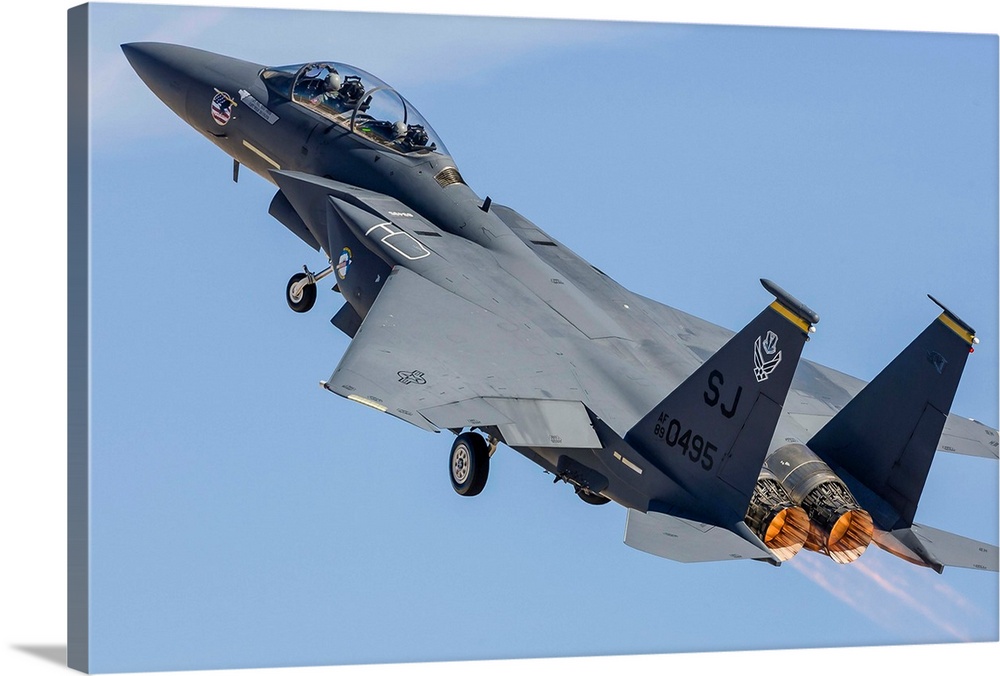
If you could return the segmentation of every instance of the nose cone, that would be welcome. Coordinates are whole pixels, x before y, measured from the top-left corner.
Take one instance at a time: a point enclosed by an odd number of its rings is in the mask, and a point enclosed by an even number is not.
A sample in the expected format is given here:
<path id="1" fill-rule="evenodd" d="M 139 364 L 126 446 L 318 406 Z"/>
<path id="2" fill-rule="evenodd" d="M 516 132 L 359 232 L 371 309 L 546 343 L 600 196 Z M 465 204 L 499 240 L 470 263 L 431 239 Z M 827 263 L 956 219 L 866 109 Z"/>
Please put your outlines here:
<path id="1" fill-rule="evenodd" d="M 188 91 L 193 81 L 197 80 L 207 61 L 208 52 L 178 45 L 149 42 L 125 43 L 121 47 L 130 64 L 150 90 L 178 115 L 186 119 L 185 104 Z"/>

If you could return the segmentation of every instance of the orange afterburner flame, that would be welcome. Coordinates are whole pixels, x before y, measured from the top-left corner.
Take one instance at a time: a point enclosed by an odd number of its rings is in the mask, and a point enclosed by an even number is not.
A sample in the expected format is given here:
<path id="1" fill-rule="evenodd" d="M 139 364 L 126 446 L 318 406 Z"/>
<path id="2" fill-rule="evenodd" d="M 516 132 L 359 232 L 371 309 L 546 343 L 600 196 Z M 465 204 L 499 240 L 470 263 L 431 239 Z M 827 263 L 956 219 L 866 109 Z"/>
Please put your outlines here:
<path id="1" fill-rule="evenodd" d="M 846 485 L 833 470 L 805 445 L 800 443 L 790 443 L 775 450 L 766 458 L 764 469 L 775 477 L 793 504 L 799 505 L 806 513 L 810 522 L 805 548 L 826 554 L 839 563 L 849 563 L 858 559 L 870 544 L 874 534 L 873 522 L 869 513 L 861 508 Z"/>
<path id="2" fill-rule="evenodd" d="M 763 540 L 764 544 L 769 548 L 780 561 L 786 561 L 790 559 L 804 547 L 809 533 L 810 522 L 806 513 L 801 507 L 792 506 L 779 511 L 768 525 Z"/>
<path id="3" fill-rule="evenodd" d="M 816 522 L 812 521 L 809 537 L 805 545 L 807 549 L 825 554 L 838 563 L 845 564 L 857 560 L 864 552 L 872 540 L 874 532 L 873 522 L 868 512 L 862 509 L 849 509 L 840 514 L 829 530 Z"/>
<path id="4" fill-rule="evenodd" d="M 849 563 L 859 558 L 871 542 L 873 535 L 873 521 L 867 510 L 850 510 L 839 518 L 831 531 L 827 543 L 827 550 L 830 557 L 839 563 Z"/>
<path id="5" fill-rule="evenodd" d="M 810 531 L 810 521 L 806 512 L 791 501 L 773 473 L 763 467 L 754 490 L 744 521 L 779 561 L 787 561 L 804 547 Z"/>

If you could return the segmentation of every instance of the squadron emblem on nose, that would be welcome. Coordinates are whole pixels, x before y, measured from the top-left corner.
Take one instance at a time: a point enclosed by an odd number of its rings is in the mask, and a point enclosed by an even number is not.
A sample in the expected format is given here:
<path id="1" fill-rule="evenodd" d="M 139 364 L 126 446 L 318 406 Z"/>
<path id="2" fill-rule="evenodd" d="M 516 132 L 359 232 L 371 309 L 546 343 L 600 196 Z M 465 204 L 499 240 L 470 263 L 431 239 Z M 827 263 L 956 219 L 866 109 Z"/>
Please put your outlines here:
<path id="1" fill-rule="evenodd" d="M 227 93 L 217 89 L 212 101 L 211 108 L 212 116 L 215 122 L 221 126 L 226 125 L 231 118 L 233 108 L 237 105 L 233 98 Z"/>

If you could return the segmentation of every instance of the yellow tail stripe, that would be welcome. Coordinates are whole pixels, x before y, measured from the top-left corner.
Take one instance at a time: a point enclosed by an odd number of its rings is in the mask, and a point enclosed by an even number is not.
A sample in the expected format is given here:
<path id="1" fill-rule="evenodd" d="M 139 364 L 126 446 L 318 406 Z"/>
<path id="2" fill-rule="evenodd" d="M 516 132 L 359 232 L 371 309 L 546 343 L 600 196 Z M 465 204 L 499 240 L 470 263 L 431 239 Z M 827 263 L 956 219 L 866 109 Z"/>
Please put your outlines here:
<path id="1" fill-rule="evenodd" d="M 970 345 L 974 344 L 975 340 L 975 335 L 962 327 L 953 320 L 946 314 L 942 313 L 938 318 L 942 323 L 953 331 Z"/>
<path id="2" fill-rule="evenodd" d="M 778 301 L 776 300 L 769 306 L 773 309 L 787 319 L 792 323 L 797 326 L 803 331 L 808 333 L 811 324 L 784 306 Z"/>

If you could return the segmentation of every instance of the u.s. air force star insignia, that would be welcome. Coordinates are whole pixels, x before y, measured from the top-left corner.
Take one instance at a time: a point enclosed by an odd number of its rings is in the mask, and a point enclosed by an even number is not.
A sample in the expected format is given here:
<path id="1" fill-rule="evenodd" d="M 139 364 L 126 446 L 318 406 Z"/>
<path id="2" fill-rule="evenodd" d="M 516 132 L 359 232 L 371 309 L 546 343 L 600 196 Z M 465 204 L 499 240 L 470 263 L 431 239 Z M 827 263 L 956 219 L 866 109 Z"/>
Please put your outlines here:
<path id="1" fill-rule="evenodd" d="M 768 331 L 766 337 L 759 336 L 755 341 L 754 350 L 754 374 L 758 382 L 763 382 L 775 369 L 781 361 L 782 353 L 777 348 L 778 336 L 772 331 Z"/>
<path id="2" fill-rule="evenodd" d="M 422 385 L 427 383 L 424 377 L 424 373 L 418 370 L 414 370 L 409 372 L 403 371 L 396 372 L 399 377 L 399 382 L 405 385 L 414 384 L 418 384 Z"/>

